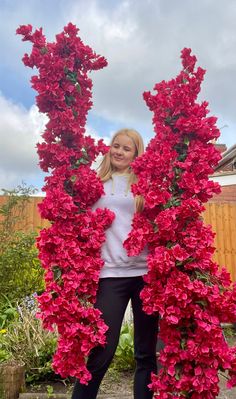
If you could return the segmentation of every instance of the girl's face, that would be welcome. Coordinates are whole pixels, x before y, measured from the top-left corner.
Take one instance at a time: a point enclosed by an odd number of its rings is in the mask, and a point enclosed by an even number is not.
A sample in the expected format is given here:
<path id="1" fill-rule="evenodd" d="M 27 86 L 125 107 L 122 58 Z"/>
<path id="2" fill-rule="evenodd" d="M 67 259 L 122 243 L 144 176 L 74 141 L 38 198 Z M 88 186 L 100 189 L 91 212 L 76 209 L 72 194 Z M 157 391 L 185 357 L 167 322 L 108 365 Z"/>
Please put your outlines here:
<path id="1" fill-rule="evenodd" d="M 128 170 L 131 163 L 134 159 L 136 154 L 136 148 L 134 143 L 133 140 L 126 135 L 124 134 L 119 134 L 114 140 L 111 146 L 110 150 L 110 154 L 111 164 L 113 167 L 113 169 L 121 173 L 126 173 Z"/>

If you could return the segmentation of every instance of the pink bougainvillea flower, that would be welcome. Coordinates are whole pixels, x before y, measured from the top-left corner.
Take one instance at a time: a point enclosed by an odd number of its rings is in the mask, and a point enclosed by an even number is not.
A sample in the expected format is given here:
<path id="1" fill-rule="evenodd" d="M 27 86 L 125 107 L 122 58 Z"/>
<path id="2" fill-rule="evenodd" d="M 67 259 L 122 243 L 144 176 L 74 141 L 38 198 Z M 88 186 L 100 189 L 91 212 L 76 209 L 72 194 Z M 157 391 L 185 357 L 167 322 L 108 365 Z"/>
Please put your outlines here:
<path id="1" fill-rule="evenodd" d="M 168 82 L 163 81 L 155 85 L 153 94 L 145 91 L 144 98 L 150 110 L 154 113 L 153 120 L 155 136 L 150 142 L 144 154 L 133 162 L 132 167 L 138 177 L 138 182 L 132 186 L 133 193 L 144 197 L 145 205 L 143 212 L 134 216 L 133 227 L 124 245 L 130 255 L 136 255 L 147 245 L 149 251 L 148 260 L 148 274 L 144 277 L 146 284 L 141 294 L 144 310 L 149 314 L 161 314 L 160 328 L 160 336 L 166 345 L 158 358 L 163 365 L 158 375 L 153 375 L 150 387 L 154 392 L 154 398 L 171 399 L 175 398 L 210 399 L 216 398 L 219 392 L 218 370 L 228 370 L 230 378 L 228 387 L 236 386 L 236 350 L 229 348 L 223 336 L 220 323 L 236 321 L 236 289 L 230 282 L 229 274 L 212 261 L 214 236 L 210 226 L 204 226 L 201 214 L 204 209 L 203 203 L 208 201 L 214 193 L 219 193 L 219 185 L 208 179 L 221 156 L 212 142 L 219 136 L 219 130 L 216 125 L 216 118 L 208 115 L 209 111 L 207 102 L 197 103 L 197 96 L 200 90 L 205 71 L 196 67 L 196 57 L 192 55 L 190 49 L 183 49 L 181 56 L 183 68 L 178 76 Z"/>
<path id="2" fill-rule="evenodd" d="M 86 134 L 85 127 L 87 114 L 92 105 L 92 82 L 89 76 L 90 71 L 103 68 L 107 63 L 104 57 L 96 55 L 90 47 L 84 44 L 79 37 L 77 27 L 70 22 L 56 38 L 55 42 L 48 43 L 40 28 L 34 32 L 31 25 L 20 26 L 16 32 L 22 35 L 24 41 L 30 41 L 33 47 L 30 55 L 25 54 L 23 61 L 26 66 L 38 68 L 38 74 L 31 78 L 32 87 L 38 92 L 36 99 L 39 111 L 47 114 L 48 122 L 42 135 L 44 141 L 38 145 L 39 162 L 43 171 L 48 172 L 43 189 L 46 195 L 39 207 L 42 217 L 52 222 L 51 227 L 42 230 L 37 241 L 40 259 L 45 270 L 45 280 L 46 290 L 38 299 L 40 310 L 38 316 L 42 319 L 44 327 L 52 330 L 57 329 L 59 334 L 58 346 L 53 361 L 53 367 L 62 377 L 73 376 L 79 378 L 82 383 L 87 383 L 91 376 L 86 367 L 86 358 L 94 346 L 104 345 L 107 327 L 103 321 L 101 313 L 93 307 L 95 301 L 100 271 L 103 265 L 101 257 L 101 246 L 105 239 L 105 230 L 113 220 L 114 214 L 108 209 L 92 211 L 91 207 L 103 193 L 103 185 L 90 166 L 100 152 L 104 154 L 108 148 L 101 139 L 96 143 L 94 139 Z"/>

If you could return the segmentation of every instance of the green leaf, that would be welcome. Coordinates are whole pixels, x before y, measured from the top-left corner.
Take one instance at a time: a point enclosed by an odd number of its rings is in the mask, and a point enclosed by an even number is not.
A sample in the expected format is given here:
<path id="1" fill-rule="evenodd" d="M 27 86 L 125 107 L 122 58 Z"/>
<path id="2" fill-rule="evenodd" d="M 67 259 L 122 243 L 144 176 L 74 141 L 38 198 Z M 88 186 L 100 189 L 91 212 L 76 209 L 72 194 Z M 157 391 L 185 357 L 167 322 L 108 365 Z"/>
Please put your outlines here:
<path id="1" fill-rule="evenodd" d="M 73 114 L 76 119 L 78 116 L 78 112 L 74 109 L 72 109 Z"/>
<path id="2" fill-rule="evenodd" d="M 186 159 L 187 155 L 187 153 L 183 153 L 179 155 L 177 159 L 180 161 L 184 161 Z"/>
<path id="3" fill-rule="evenodd" d="M 73 167 L 74 169 L 78 167 L 82 164 L 88 164 L 89 160 L 84 158 L 85 157 L 83 157 L 79 158 L 74 164 Z"/>
<path id="4" fill-rule="evenodd" d="M 45 47 L 43 47 L 40 49 L 40 53 L 43 55 L 47 53 L 48 53 L 48 51 L 47 47 L 43 46 Z"/>
<path id="5" fill-rule="evenodd" d="M 203 300 L 199 300 L 194 303 L 204 306 L 202 307 L 205 307 L 207 306 L 207 302 Z"/>
<path id="6" fill-rule="evenodd" d="M 151 222 L 151 225 L 152 223 L 154 233 L 157 233 L 159 229 L 157 224 L 155 222 Z"/>
<path id="7" fill-rule="evenodd" d="M 180 205 L 181 204 L 181 200 L 176 196 L 173 196 L 163 207 L 163 209 L 167 209 L 172 207 L 176 207 Z"/>
<path id="8" fill-rule="evenodd" d="M 74 101 L 74 97 L 70 95 L 65 95 L 65 101 L 67 105 L 67 106 L 71 106 Z"/>
<path id="9" fill-rule="evenodd" d="M 70 178 L 70 181 L 73 183 L 75 183 L 77 178 L 76 175 L 72 175 Z"/>
<path id="10" fill-rule="evenodd" d="M 58 281 L 61 277 L 62 273 L 61 269 L 57 266 L 54 266 L 52 270 L 53 271 L 53 275 L 54 281 Z"/>
<path id="11" fill-rule="evenodd" d="M 78 81 L 75 83 L 75 86 L 77 90 L 79 93 L 80 95 L 81 93 L 81 87 Z"/>
<path id="12" fill-rule="evenodd" d="M 51 295 L 53 299 L 57 299 L 58 297 L 58 293 L 56 291 L 52 291 L 51 294 Z"/>
<path id="13" fill-rule="evenodd" d="M 182 339 L 180 344 L 181 348 L 181 349 L 185 349 L 186 341 L 185 339 Z"/>
<path id="14" fill-rule="evenodd" d="M 171 116 L 169 116 L 165 118 L 165 122 L 168 126 L 170 124 L 172 119 Z"/>
<path id="15" fill-rule="evenodd" d="M 66 74 L 66 78 L 72 82 L 72 83 L 76 84 L 77 82 L 77 72 L 70 71 L 68 70 Z"/>
<path id="16" fill-rule="evenodd" d="M 177 268 L 178 266 L 182 266 L 183 264 L 183 262 L 181 261 L 177 261 L 176 264 Z"/>
<path id="17" fill-rule="evenodd" d="M 184 396 L 188 397 L 188 394 L 189 392 L 185 390 L 181 390 L 183 391 L 180 391 L 180 394 Z"/>
<path id="18" fill-rule="evenodd" d="M 184 170 L 178 167 L 175 167 L 174 170 L 176 177 L 180 175 L 183 171 Z"/>
<path id="19" fill-rule="evenodd" d="M 5 310 L 5 314 L 8 316 L 14 315 L 17 314 L 17 310 L 14 308 L 7 308 L 9 309 Z"/>
<path id="20" fill-rule="evenodd" d="M 186 135 L 184 138 L 184 143 L 185 145 L 189 145 L 190 141 L 188 137 Z"/>

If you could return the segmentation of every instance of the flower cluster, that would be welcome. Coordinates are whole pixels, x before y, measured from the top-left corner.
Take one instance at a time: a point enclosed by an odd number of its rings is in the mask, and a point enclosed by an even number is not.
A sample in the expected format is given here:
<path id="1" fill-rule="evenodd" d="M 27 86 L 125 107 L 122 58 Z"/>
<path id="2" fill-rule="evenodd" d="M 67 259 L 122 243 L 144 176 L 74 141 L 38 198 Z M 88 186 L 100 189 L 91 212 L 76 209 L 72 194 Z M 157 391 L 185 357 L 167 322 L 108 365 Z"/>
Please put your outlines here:
<path id="1" fill-rule="evenodd" d="M 86 358 L 94 346 L 104 344 L 107 327 L 103 321 L 99 310 L 94 307 L 99 275 L 103 262 L 101 258 L 101 246 L 105 239 L 105 230 L 113 220 L 114 214 L 106 209 L 93 211 L 91 207 L 103 193 L 103 185 L 91 168 L 91 164 L 99 153 L 105 153 L 107 148 L 100 139 L 97 144 L 90 136 L 85 135 L 85 125 L 88 112 L 92 105 L 91 96 L 92 82 L 88 75 L 90 71 L 103 68 L 107 63 L 104 58 L 95 54 L 90 47 L 84 45 L 78 35 L 78 29 L 70 22 L 56 38 L 55 42 L 47 43 L 41 29 L 33 32 L 31 25 L 21 26 L 17 29 L 17 33 L 23 36 L 22 40 L 32 42 L 32 53 L 24 56 L 23 61 L 26 66 L 38 68 L 38 75 L 31 78 L 32 86 L 38 93 L 36 100 L 39 110 L 47 114 L 49 120 L 43 135 L 44 142 L 37 145 L 41 169 L 47 173 L 44 189 L 46 195 L 40 206 L 41 216 L 52 222 L 51 227 L 42 230 L 38 239 L 39 257 L 45 270 L 45 278 L 46 290 L 38 299 L 41 311 L 39 315 L 42 319 L 45 327 L 52 330 L 56 327 L 59 334 L 58 348 L 54 356 L 53 364 L 55 371 L 63 377 L 74 376 L 80 379 L 85 384 L 91 377 L 85 365 Z"/>
<path id="2" fill-rule="evenodd" d="M 214 235 L 210 226 L 204 226 L 201 214 L 204 209 L 203 203 L 208 201 L 214 193 L 219 193 L 219 186 L 208 178 L 221 156 L 211 142 L 219 136 L 219 131 L 216 126 L 216 118 L 208 115 L 208 103 L 196 103 L 205 71 L 200 68 L 195 69 L 196 57 L 191 54 L 191 50 L 184 48 L 181 55 L 183 68 L 177 77 L 167 82 L 163 81 L 154 87 L 155 93 L 145 92 L 144 98 L 149 108 L 154 113 L 153 122 L 156 135 L 150 142 L 145 153 L 133 162 L 133 169 L 138 177 L 138 183 L 132 186 L 133 194 L 144 196 L 145 204 L 143 212 L 135 215 L 132 230 L 124 244 L 130 255 L 137 255 L 146 244 L 149 248 L 148 263 L 148 273 L 145 277 L 146 284 L 141 294 L 144 309 L 148 314 L 159 313 L 161 317 L 160 327 L 160 335 L 166 345 L 160 355 L 160 361 L 163 366 L 158 376 L 154 375 L 150 386 L 155 393 L 155 398 L 164 399 L 214 399 L 219 393 L 218 370 L 229 370 L 230 378 L 227 386 L 236 385 L 236 348 L 229 348 L 222 333 L 220 322 L 236 322 L 236 287 L 231 285 L 229 274 L 224 269 L 220 271 L 217 264 L 212 260 Z"/>

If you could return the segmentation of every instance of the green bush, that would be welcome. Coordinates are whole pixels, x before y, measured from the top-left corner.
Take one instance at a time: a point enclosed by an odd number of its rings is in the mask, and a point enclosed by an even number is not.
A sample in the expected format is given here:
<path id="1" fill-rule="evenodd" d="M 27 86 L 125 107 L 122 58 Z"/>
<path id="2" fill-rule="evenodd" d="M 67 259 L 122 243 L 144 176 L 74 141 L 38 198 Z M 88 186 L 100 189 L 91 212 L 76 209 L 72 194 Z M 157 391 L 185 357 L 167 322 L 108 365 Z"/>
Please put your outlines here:
<path id="1" fill-rule="evenodd" d="M 135 368 L 134 351 L 133 328 L 133 324 L 131 323 L 125 323 L 122 327 L 118 345 L 111 367 L 117 369 L 115 370 L 121 371 L 134 370 Z"/>
<path id="2" fill-rule="evenodd" d="M 8 298 L 11 302 L 15 302 L 34 292 L 42 291 L 43 287 L 43 270 L 37 257 L 37 250 L 35 246 L 35 233 L 29 233 L 17 232 L 12 235 L 11 240 L 8 241 L 6 246 L 1 245 L 0 254 L 0 292 L 2 296 L 1 302 L 4 302 L 4 296 Z"/>
<path id="3" fill-rule="evenodd" d="M 6 296 L 2 295 L 3 299 L 4 297 L 4 301 L 1 305 L 0 312 L 0 332 L 10 323 L 18 318 L 18 313 L 16 307 L 14 307 Z"/>
<path id="4" fill-rule="evenodd" d="M 4 362 L 9 361 L 11 359 L 11 355 L 5 350 L 1 348 L 1 336 L 0 339 L 0 364 Z M 6 333 L 5 332 L 5 330 L 0 330 L 0 334 Z"/>
<path id="5" fill-rule="evenodd" d="M 9 359 L 25 364 L 26 372 L 26 382 L 35 382 L 43 379 L 56 377 L 51 366 L 51 360 L 56 348 L 57 336 L 56 334 L 43 329 L 41 320 L 40 320 L 35 317 L 35 313 L 32 309 L 28 309 L 25 303 L 18 306 L 18 318 L 13 322 L 9 324 L 8 328 L 0 331 L 0 362 L 2 356 L 2 361 Z"/>
<path id="6" fill-rule="evenodd" d="M 38 292 L 42 291 L 44 286 L 43 279 L 43 270 L 37 257 L 38 253 L 35 244 L 36 232 L 26 232 L 17 230 L 17 225 L 19 222 L 24 230 L 24 222 L 27 223 L 27 219 L 26 206 L 29 200 L 30 195 L 34 193 L 34 189 L 26 187 L 24 184 L 11 191 L 7 190 L 3 190 L 4 195 L 7 197 L 7 201 L 0 208 L 0 315 L 7 305 L 6 297 L 13 306 L 20 300 L 34 292 Z"/>

